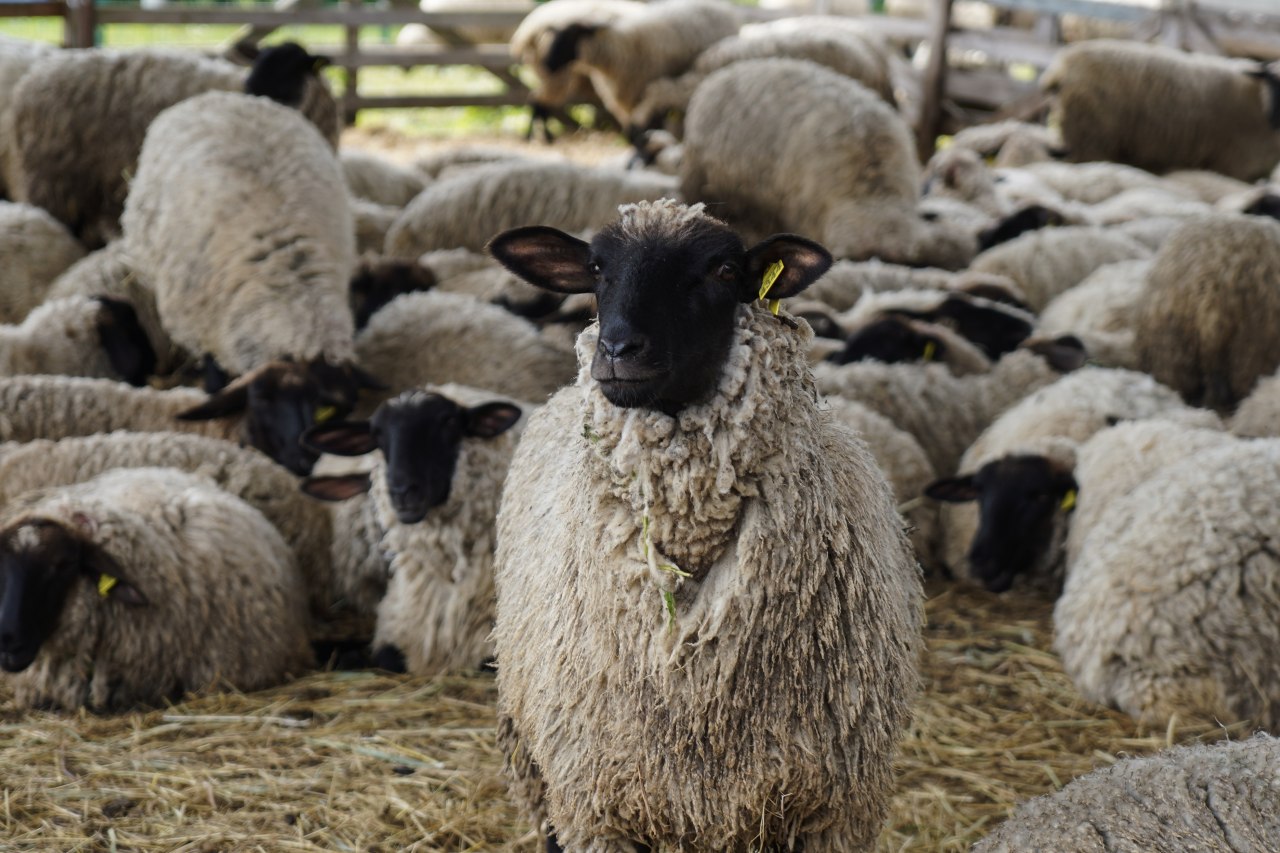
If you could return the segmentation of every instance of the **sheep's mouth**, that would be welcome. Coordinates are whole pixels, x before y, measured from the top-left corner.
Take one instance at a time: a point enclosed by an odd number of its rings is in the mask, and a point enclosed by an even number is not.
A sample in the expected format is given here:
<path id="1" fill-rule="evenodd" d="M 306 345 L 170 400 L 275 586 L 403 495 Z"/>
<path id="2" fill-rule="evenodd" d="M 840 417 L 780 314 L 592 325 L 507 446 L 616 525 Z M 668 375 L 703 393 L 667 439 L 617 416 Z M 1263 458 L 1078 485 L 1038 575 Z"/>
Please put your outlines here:
<path id="1" fill-rule="evenodd" d="M 6 672 L 13 674 L 20 673 L 30 666 L 38 653 L 38 649 L 17 648 L 13 649 L 0 650 L 0 667 Z"/>

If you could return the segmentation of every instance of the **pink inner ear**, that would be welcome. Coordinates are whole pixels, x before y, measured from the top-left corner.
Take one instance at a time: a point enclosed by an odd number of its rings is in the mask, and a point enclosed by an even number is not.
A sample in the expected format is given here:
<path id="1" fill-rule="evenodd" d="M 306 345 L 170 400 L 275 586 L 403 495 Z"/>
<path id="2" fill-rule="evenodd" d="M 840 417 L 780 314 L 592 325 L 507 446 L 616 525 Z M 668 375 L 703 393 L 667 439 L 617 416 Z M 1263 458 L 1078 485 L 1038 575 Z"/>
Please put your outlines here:
<path id="1" fill-rule="evenodd" d="M 71 518 L 71 522 L 82 532 L 88 536 L 93 536 L 97 530 L 97 522 L 85 513 L 81 512 L 75 512 Z"/>

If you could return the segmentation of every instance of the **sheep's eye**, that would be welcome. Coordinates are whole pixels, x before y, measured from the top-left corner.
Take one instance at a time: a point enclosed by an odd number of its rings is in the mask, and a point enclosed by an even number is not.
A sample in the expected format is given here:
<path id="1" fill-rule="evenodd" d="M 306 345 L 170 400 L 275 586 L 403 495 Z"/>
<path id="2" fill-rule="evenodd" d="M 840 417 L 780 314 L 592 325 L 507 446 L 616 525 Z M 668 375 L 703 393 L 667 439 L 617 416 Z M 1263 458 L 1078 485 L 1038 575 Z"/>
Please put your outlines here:
<path id="1" fill-rule="evenodd" d="M 601 265 L 597 262 L 592 261 L 588 267 L 590 274 L 598 276 L 601 272 Z"/>
<path id="2" fill-rule="evenodd" d="M 721 281 L 733 281 L 737 276 L 737 271 L 734 265 L 730 263 L 724 263 L 719 266 L 715 273 L 715 277 Z"/>

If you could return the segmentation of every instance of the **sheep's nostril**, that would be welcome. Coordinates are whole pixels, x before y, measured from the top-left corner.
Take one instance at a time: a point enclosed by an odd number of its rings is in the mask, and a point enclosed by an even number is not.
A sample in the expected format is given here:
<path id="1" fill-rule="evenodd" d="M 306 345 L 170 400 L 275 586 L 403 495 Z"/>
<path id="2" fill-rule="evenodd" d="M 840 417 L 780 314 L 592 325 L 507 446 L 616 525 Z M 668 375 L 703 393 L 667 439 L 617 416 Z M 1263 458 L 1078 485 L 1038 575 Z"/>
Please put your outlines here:
<path id="1" fill-rule="evenodd" d="M 633 335 L 621 340 L 614 340 L 601 337 L 598 343 L 599 348 L 608 358 L 617 359 L 631 355 L 643 349 L 645 342 L 644 337 Z"/>

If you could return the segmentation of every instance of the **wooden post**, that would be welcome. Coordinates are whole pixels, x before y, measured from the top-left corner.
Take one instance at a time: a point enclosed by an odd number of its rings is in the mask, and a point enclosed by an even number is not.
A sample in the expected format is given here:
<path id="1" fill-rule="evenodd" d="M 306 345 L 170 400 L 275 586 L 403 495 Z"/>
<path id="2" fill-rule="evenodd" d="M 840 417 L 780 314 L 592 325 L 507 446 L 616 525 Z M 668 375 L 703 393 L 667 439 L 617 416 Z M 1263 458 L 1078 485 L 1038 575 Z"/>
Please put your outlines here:
<path id="1" fill-rule="evenodd" d="M 358 68 L 353 64 L 344 69 L 343 111 L 345 124 L 350 127 L 355 124 L 359 110 L 358 101 Z M 358 24 L 352 24 L 345 27 L 346 37 L 346 55 L 353 57 L 359 54 L 359 40 L 360 28 Z M 346 0 L 346 6 L 353 11 L 359 11 L 361 7 L 361 0 Z"/>
<path id="2" fill-rule="evenodd" d="M 96 24 L 94 4 L 94 0 L 67 0 L 64 23 L 64 46 L 72 48 L 86 48 L 93 47 L 96 42 Z"/>
<path id="3" fill-rule="evenodd" d="M 934 0 L 930 39 L 930 54 L 923 81 L 923 92 L 920 121 L 917 131 L 917 143 L 919 158 L 926 162 L 934 151 L 936 138 L 940 132 L 942 115 L 942 102 L 945 95 L 948 65 L 947 51 L 953 0 Z"/>

